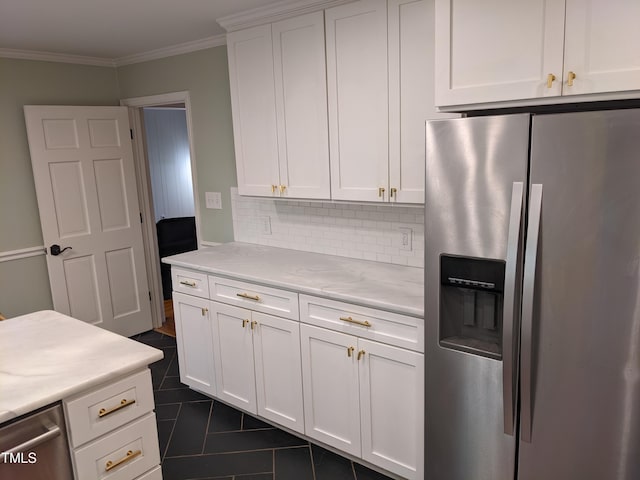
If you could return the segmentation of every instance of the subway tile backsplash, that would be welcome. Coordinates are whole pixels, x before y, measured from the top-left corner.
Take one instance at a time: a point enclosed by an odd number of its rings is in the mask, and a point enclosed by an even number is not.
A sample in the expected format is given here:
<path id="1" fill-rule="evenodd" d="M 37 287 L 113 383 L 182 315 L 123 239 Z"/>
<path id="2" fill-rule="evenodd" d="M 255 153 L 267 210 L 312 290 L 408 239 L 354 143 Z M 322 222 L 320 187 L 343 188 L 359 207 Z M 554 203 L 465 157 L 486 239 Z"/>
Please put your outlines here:
<path id="1" fill-rule="evenodd" d="M 231 193 L 234 236 L 235 241 L 342 256 L 423 268 L 424 252 L 424 206 L 415 206 L 341 203 L 276 199 L 238 196 L 237 188 L 232 188 Z M 402 227 L 412 229 L 411 239 L 406 239 L 401 230 Z M 407 250 L 406 242 L 411 242 L 411 250 Z"/>

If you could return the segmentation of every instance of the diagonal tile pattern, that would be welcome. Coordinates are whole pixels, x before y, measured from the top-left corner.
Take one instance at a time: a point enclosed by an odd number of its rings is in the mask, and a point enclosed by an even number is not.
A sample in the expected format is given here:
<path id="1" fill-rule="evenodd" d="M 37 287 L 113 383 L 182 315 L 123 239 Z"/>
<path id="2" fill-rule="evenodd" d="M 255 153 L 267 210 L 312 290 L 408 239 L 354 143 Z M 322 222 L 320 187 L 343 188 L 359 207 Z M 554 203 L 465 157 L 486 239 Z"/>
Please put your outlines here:
<path id="1" fill-rule="evenodd" d="M 164 359 L 151 365 L 163 475 L 164 480 L 389 480 L 390 478 L 263 422 L 258 419 L 189 389 L 180 383 L 175 338 L 151 330 L 132 338 L 138 341 L 162 349 L 165 355 Z"/>

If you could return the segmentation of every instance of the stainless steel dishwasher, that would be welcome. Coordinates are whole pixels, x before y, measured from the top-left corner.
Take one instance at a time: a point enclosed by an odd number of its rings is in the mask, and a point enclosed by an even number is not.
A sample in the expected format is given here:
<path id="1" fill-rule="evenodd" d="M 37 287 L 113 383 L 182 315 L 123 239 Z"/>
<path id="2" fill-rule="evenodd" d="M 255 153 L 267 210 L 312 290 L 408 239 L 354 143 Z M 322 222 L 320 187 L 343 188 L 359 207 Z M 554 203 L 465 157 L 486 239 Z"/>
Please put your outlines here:
<path id="1" fill-rule="evenodd" d="M 73 478 L 68 444 L 62 407 L 59 403 L 11 421 L 7 424 L 0 427 L 0 480 L 69 480 Z"/>

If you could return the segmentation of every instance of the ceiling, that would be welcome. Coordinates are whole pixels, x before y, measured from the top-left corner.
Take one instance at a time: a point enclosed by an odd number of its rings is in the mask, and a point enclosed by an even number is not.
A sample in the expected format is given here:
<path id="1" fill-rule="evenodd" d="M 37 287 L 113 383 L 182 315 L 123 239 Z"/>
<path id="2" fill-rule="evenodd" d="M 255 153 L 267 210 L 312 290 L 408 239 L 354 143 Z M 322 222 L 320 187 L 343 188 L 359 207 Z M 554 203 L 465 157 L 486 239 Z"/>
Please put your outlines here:
<path id="1" fill-rule="evenodd" d="M 15 49 L 103 58 L 112 60 L 224 34 L 225 30 L 216 23 L 215 19 L 265 5 L 288 2 L 272 0 L 0 0 L 0 49 Z"/>

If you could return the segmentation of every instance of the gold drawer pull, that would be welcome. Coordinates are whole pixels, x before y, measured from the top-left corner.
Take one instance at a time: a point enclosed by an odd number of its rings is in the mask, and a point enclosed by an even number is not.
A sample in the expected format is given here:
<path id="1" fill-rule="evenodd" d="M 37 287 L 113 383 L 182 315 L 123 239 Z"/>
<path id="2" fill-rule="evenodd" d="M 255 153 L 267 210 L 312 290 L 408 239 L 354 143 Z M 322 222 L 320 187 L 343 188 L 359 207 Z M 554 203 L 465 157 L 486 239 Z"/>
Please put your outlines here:
<path id="1" fill-rule="evenodd" d="M 363 358 L 366 352 L 364 350 L 360 350 L 358 353 L 357 358 L 358 361 L 361 360 L 362 356 Z"/>
<path id="2" fill-rule="evenodd" d="M 183 280 L 179 282 L 182 286 L 183 285 L 191 287 L 196 287 L 196 282 Z"/>
<path id="3" fill-rule="evenodd" d="M 575 72 L 571 71 L 568 72 L 567 81 L 567 86 L 573 86 L 574 84 L 574 80 L 576 79 L 576 75 Z"/>
<path id="4" fill-rule="evenodd" d="M 250 321 L 247 319 L 243 319 L 242 322 L 242 327 L 245 328 L 246 326 Z"/>
<path id="5" fill-rule="evenodd" d="M 255 326 L 259 323 L 256 321 L 252 321 L 250 324 L 251 331 L 252 330 L 254 330 Z"/>
<path id="6" fill-rule="evenodd" d="M 138 450 L 134 451 L 130 450 L 126 452 L 126 456 L 114 462 L 112 461 L 106 461 L 105 471 L 107 472 L 129 461 L 142 454 L 142 450 Z"/>
<path id="7" fill-rule="evenodd" d="M 119 405 L 116 406 L 108 409 L 102 408 L 99 410 L 98 415 L 99 418 L 102 418 L 123 408 L 130 405 L 134 404 L 136 401 L 135 399 L 128 400 L 126 399 L 122 399 Z"/>
<path id="8" fill-rule="evenodd" d="M 555 75 L 550 73 L 550 74 L 547 75 L 547 88 L 550 89 L 552 88 L 552 85 L 555 80 L 556 80 L 556 76 Z"/>
<path id="9" fill-rule="evenodd" d="M 235 294 L 239 297 L 240 297 L 256 301 L 259 301 L 260 299 L 261 298 L 257 295 L 251 295 L 247 293 L 239 293 Z"/>
<path id="10" fill-rule="evenodd" d="M 340 320 L 351 323 L 367 327 L 371 327 L 372 325 L 371 323 L 367 321 L 363 321 L 355 320 L 351 317 L 347 317 L 340 317 Z"/>
<path id="11" fill-rule="evenodd" d="M 355 347 L 351 346 L 347 348 L 347 355 L 349 358 L 353 356 L 352 355 L 355 349 Z"/>

